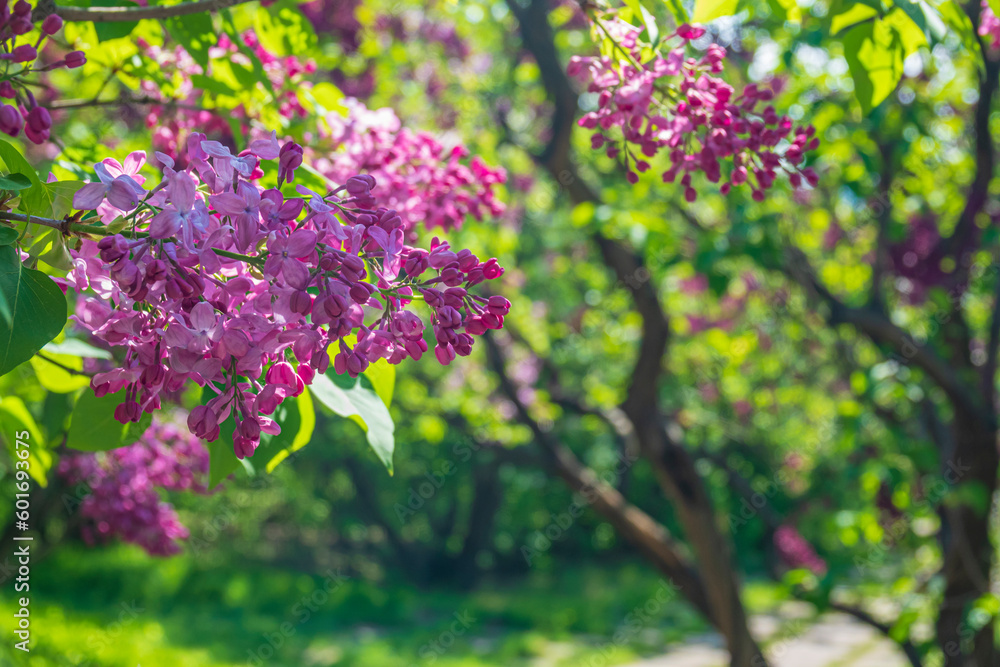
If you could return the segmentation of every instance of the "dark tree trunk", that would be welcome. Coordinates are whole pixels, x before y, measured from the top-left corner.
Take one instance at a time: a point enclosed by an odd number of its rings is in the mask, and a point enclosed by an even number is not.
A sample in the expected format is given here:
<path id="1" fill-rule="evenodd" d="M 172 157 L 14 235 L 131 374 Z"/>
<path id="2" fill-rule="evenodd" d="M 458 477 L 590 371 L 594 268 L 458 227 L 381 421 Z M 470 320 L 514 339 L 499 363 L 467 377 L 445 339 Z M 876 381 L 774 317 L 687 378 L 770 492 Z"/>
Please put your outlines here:
<path id="1" fill-rule="evenodd" d="M 967 622 L 967 613 L 976 599 L 990 591 L 990 577 L 994 551 L 991 540 L 989 519 L 999 463 L 995 428 L 984 423 L 982 416 L 957 410 L 953 425 L 954 452 L 943 461 L 943 473 L 954 501 L 943 504 L 942 548 L 944 557 L 942 571 L 946 585 L 936 625 L 938 643 L 945 656 L 944 667 L 992 667 L 1000 663 L 995 646 L 992 622 L 979 633 Z"/>

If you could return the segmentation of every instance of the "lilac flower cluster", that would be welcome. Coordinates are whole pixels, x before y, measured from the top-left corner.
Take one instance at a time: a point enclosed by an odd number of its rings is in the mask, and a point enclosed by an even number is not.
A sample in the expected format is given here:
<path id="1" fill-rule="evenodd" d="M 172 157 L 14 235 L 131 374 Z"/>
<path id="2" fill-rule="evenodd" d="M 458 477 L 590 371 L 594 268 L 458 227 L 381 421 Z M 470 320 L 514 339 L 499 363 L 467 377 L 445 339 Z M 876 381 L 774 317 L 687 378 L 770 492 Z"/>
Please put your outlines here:
<path id="1" fill-rule="evenodd" d="M 981 8 L 980 21 L 977 32 L 980 36 L 985 38 L 989 48 L 995 51 L 1000 49 L 1000 21 L 990 6 L 988 0 L 981 0 Z"/>
<path id="2" fill-rule="evenodd" d="M 7 0 L 0 2 L 0 58 L 4 71 L 0 76 L 0 97 L 13 100 L 13 104 L 0 103 L 0 131 L 13 137 L 18 136 L 23 130 L 26 137 L 35 144 L 41 144 L 48 140 L 51 132 L 52 120 L 48 110 L 39 104 L 29 87 L 25 77 L 33 73 L 49 71 L 61 67 L 74 68 L 82 66 L 86 61 L 82 51 L 72 51 L 59 60 L 43 66 L 36 62 L 39 56 L 39 50 L 46 39 L 60 31 L 64 23 L 58 15 L 50 14 L 41 23 L 38 35 L 33 44 L 29 35 L 34 29 L 31 3 L 20 0 L 11 7 Z M 12 69 L 15 64 L 19 69 Z"/>
<path id="3" fill-rule="evenodd" d="M 413 237 L 409 232 L 419 225 L 442 228 L 446 231 L 460 227 L 468 215 L 480 221 L 484 216 L 502 214 L 505 206 L 497 198 L 494 186 L 506 182 L 506 172 L 501 168 L 492 168 L 476 155 L 466 164 L 462 161 L 470 154 L 464 146 L 445 147 L 427 132 L 414 132 L 402 127 L 399 119 L 390 108 L 371 110 L 355 100 L 345 100 L 347 115 L 330 114 L 325 118 L 329 133 L 323 137 L 332 144 L 332 149 L 314 150 L 313 164 L 329 179 L 342 182 L 355 172 L 372 174 L 381 184 L 385 205 L 399 211 L 408 239 Z"/>
<path id="4" fill-rule="evenodd" d="M 74 317 L 80 325 L 105 343 L 126 348 L 122 366 L 94 376 L 93 389 L 100 395 L 126 390 L 115 416 L 124 423 L 160 408 L 161 393 L 176 391 L 191 380 L 215 396 L 189 414 L 188 426 L 195 435 L 210 441 L 219 437 L 221 424 L 234 417 L 234 451 L 241 458 L 253 455 L 263 433 L 278 434 L 281 427 L 270 418 L 284 398 L 297 395 L 332 363 L 336 371 L 355 377 L 380 358 L 396 365 L 409 356 L 418 360 L 428 348 L 422 319 L 406 307 L 418 299 L 430 306 L 435 356 L 443 364 L 470 353 L 474 336 L 501 327 L 511 304 L 501 296 L 481 297 L 472 293 L 473 286 L 504 274 L 496 259 L 482 261 L 469 250 L 456 250 L 435 238 L 427 251 L 404 242 L 405 223 L 396 211 L 379 206 L 375 179 L 369 175 L 351 176 L 322 194 L 297 186 L 298 197 L 287 197 L 281 190 L 302 163 L 303 149 L 290 141 L 281 146 L 273 132 L 236 155 L 225 146 L 193 132 L 186 145 L 184 170 L 165 154 L 156 153 L 164 174 L 161 183 L 148 190 L 138 172 L 146 156 L 134 153 L 123 166 L 110 159 L 96 166 L 100 180 L 80 188 L 73 201 L 77 209 L 97 210 L 106 223 L 117 221 L 130 231 L 81 244 L 70 279 L 78 290 L 95 293 L 80 300 Z M 259 186 L 266 164 L 278 187 Z"/>
<path id="5" fill-rule="evenodd" d="M 774 534 L 773 539 L 776 550 L 782 561 L 791 568 L 803 568 L 819 575 L 825 574 L 828 568 L 826 563 L 815 551 L 812 546 L 798 531 L 794 526 L 785 524 L 778 527 Z"/>
<path id="6" fill-rule="evenodd" d="M 206 448 L 199 440 L 170 422 L 157 420 L 135 444 L 102 453 L 69 453 L 60 459 L 58 473 L 68 485 L 85 485 L 90 491 L 80 504 L 79 513 L 83 517 L 82 536 L 90 544 L 117 536 L 124 541 L 138 545 L 153 555 L 167 556 L 181 551 L 178 541 L 188 537 L 188 531 L 181 523 L 174 508 L 160 497 L 159 490 L 206 492 L 209 458 Z"/>
<path id="7" fill-rule="evenodd" d="M 570 76 L 589 75 L 589 92 L 598 94 L 597 109 L 584 115 L 578 124 L 593 131 L 592 148 L 605 148 L 608 157 L 623 159 L 629 181 L 635 184 L 639 174 L 651 168 L 646 160 L 665 149 L 672 164 L 663 174 L 663 181 L 672 183 L 679 177 L 686 201 L 693 202 L 697 197 L 691 175 L 700 171 L 711 183 L 723 182 L 719 190 L 727 195 L 732 187 L 748 184 L 755 200 L 762 201 L 767 190 L 773 186 L 779 171 L 785 171 L 794 188 L 806 181 L 815 186 L 819 179 L 812 168 L 804 167 L 806 153 L 819 147 L 813 126 L 794 128 L 790 117 L 778 115 L 773 106 L 758 107 L 773 100 L 773 91 L 750 83 L 738 96 L 734 88 L 716 75 L 724 70 L 725 48 L 711 43 L 700 59 L 686 57 L 687 45 L 706 34 L 702 27 L 683 25 L 671 36 L 680 43 L 664 56 L 656 52 L 645 64 L 641 61 L 650 48 L 639 41 L 640 29 L 618 19 L 597 20 L 598 24 L 614 42 L 621 58 L 573 56 L 568 67 Z M 728 178 L 724 178 L 722 160 L 731 160 Z M 613 138 L 611 128 L 617 128 L 622 139 Z"/>
<path id="8" fill-rule="evenodd" d="M 371 174 L 379 181 L 380 203 L 399 212 L 409 241 L 415 237 L 411 232 L 417 225 L 440 226 L 446 231 L 460 226 L 468 216 L 480 220 L 487 215 L 500 215 L 505 209 L 494 187 L 507 181 L 504 169 L 491 167 L 478 157 L 469 158 L 469 151 L 462 146 L 445 146 L 429 133 L 407 130 L 390 108 L 371 110 L 355 99 L 345 99 L 346 117 L 331 111 L 318 126 L 318 136 L 309 135 L 309 145 L 303 157 L 333 182 L 342 183 L 357 173 Z M 153 146 L 179 162 L 183 160 L 186 137 L 196 130 L 224 142 L 233 138 L 227 118 L 212 110 L 154 105 L 145 120 L 154 133 Z M 279 57 L 266 51 L 252 30 L 241 36 L 261 61 L 273 88 L 281 117 L 291 120 L 306 116 L 299 96 L 312 87 L 306 76 L 315 72 L 315 63 L 292 56 Z M 191 77 L 205 72 L 181 46 L 167 48 L 147 45 L 144 52 L 166 71 L 175 70 L 182 76 L 174 98 L 196 105 L 198 92 L 190 82 Z M 212 57 L 244 58 L 226 37 L 212 48 Z M 232 113 L 246 122 L 247 131 L 253 132 L 248 121 L 255 119 L 248 108 L 240 107 Z M 163 96 L 162 90 L 147 82 L 142 90 L 154 100 Z"/>

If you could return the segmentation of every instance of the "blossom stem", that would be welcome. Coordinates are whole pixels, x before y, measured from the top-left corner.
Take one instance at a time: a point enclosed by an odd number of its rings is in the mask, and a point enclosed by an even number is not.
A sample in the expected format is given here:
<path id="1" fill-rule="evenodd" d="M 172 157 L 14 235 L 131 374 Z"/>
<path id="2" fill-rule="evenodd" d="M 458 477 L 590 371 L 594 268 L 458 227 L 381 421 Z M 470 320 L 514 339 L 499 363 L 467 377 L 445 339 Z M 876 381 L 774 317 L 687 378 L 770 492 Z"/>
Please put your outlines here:
<path id="1" fill-rule="evenodd" d="M 78 370 L 72 368 L 65 365 L 43 353 L 41 350 L 36 353 L 37 357 L 55 366 L 72 375 L 77 375 L 89 377 L 93 377 L 91 374 Z"/>
<path id="2" fill-rule="evenodd" d="M 59 6 L 54 8 L 54 12 L 67 21 L 91 21 L 95 22 L 126 21 L 135 21 L 143 19 L 162 19 L 193 14 L 218 11 L 233 6 L 251 1 L 249 0 L 198 0 L 191 2 L 185 2 L 174 5 L 158 5 L 146 7 L 77 7 Z M 33 20 L 37 21 L 45 17 L 33 16 Z"/>
<path id="3" fill-rule="evenodd" d="M 24 222 L 75 233 L 87 234 L 99 236 L 113 236 L 118 233 L 110 230 L 106 225 L 93 225 L 41 217 L 32 216 L 4 211 L 0 211 L 0 220 L 7 220 L 17 222 Z M 243 261 L 255 265 L 259 265 L 264 261 L 264 256 L 250 256 L 219 249 L 210 249 L 218 255 L 232 259 Z M 133 232 L 136 238 L 148 238 L 148 232 Z"/>

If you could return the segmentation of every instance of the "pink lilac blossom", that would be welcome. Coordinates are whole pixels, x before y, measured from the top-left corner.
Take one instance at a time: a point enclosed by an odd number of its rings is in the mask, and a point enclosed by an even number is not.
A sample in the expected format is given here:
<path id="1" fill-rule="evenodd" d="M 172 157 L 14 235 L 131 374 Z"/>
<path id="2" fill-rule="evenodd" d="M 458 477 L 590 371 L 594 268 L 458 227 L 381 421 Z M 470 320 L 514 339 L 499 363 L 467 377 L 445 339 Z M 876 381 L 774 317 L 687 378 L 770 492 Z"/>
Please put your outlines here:
<path id="1" fill-rule="evenodd" d="M 459 227 L 468 215 L 478 220 L 503 213 L 505 207 L 497 198 L 494 186 L 506 182 L 506 172 L 501 168 L 490 168 L 478 155 L 465 163 L 468 152 L 462 145 L 448 149 L 427 132 L 414 132 L 402 127 L 399 119 L 391 109 L 368 110 L 361 102 L 349 99 L 344 102 L 348 109 L 347 117 L 332 113 L 325 118 L 329 133 L 325 137 L 333 150 L 318 152 L 314 160 L 316 167 L 329 179 L 340 182 L 353 173 L 369 173 L 379 181 L 387 206 L 398 210 L 408 233 L 420 224 L 449 230 Z"/>
<path id="2" fill-rule="evenodd" d="M 39 51 L 46 39 L 62 29 L 63 21 L 57 14 L 49 14 L 40 24 L 37 37 L 31 35 L 34 29 L 31 3 L 21 0 L 12 5 L 6 0 L 0 3 L 0 59 L 3 63 L 3 80 L 0 84 L 0 97 L 13 100 L 13 104 L 0 103 L 0 131 L 15 138 L 23 131 L 26 138 L 36 144 L 46 143 L 51 135 L 52 120 L 48 110 L 40 104 L 29 88 L 25 77 L 63 67 L 74 68 L 82 66 L 86 61 L 82 51 L 73 51 L 56 61 L 46 64 L 38 63 Z M 12 71 L 12 66 L 19 66 L 17 70 Z"/>
<path id="3" fill-rule="evenodd" d="M 406 244 L 404 221 L 396 211 L 384 206 L 373 175 L 348 176 L 324 194 L 297 185 L 298 198 L 285 195 L 280 188 L 293 180 L 304 150 L 290 141 L 281 146 L 273 132 L 236 154 L 220 143 L 193 132 L 186 143 L 183 168 L 168 155 L 156 153 L 164 176 L 157 186 L 138 182 L 125 166 L 109 170 L 107 162 L 97 165 L 100 181 L 86 185 L 74 196 L 74 207 L 122 219 L 129 231 L 80 244 L 68 280 L 78 291 L 91 293 L 80 300 L 73 319 L 101 342 L 126 349 L 121 367 L 95 375 L 91 384 L 98 395 L 125 392 L 114 416 L 125 424 L 159 408 L 163 392 L 176 392 L 190 380 L 215 397 L 191 411 L 187 422 L 192 433 L 211 442 L 219 437 L 221 424 L 234 418 L 233 445 L 238 458 L 252 456 L 263 433 L 278 434 L 281 427 L 270 417 L 285 398 L 299 395 L 318 373 L 325 373 L 332 362 L 335 372 L 355 377 L 380 358 L 396 365 L 408 357 L 419 359 L 428 349 L 424 322 L 406 306 L 423 299 L 431 311 L 435 357 L 444 365 L 471 352 L 475 336 L 501 327 L 511 304 L 501 296 L 473 295 L 472 287 L 504 274 L 496 259 L 482 261 L 467 249 L 455 250 L 435 237 L 427 250 Z M 267 167 L 277 187 L 260 186 Z M 140 166 L 145 156 L 133 155 L 126 163 Z"/>
<path id="4" fill-rule="evenodd" d="M 799 187 L 804 180 L 814 187 L 819 180 L 813 168 L 804 167 L 805 154 L 819 146 L 813 126 L 794 128 L 790 117 L 778 115 L 773 106 L 759 107 L 774 98 L 774 91 L 751 84 L 740 93 L 715 74 L 722 72 L 726 49 L 711 43 L 700 60 L 686 55 L 690 42 L 706 34 L 702 27 L 683 25 L 670 37 L 680 42 L 664 56 L 658 53 L 643 63 L 648 47 L 639 41 L 640 29 L 616 19 L 597 19 L 613 40 L 620 58 L 573 56 L 567 69 L 571 76 L 588 76 L 588 92 L 597 94 L 597 109 L 583 115 L 578 124 L 593 131 L 592 148 L 605 148 L 607 156 L 624 160 L 629 182 L 637 183 L 638 173 L 650 169 L 648 159 L 665 150 L 672 164 L 663 174 L 663 181 L 672 183 L 679 178 L 687 202 L 697 198 L 691 175 L 700 172 L 712 183 L 722 183 L 720 191 L 727 195 L 733 186 L 748 184 L 756 201 L 763 201 L 765 191 L 772 187 L 780 171 L 786 172 L 793 187 Z M 732 161 L 728 174 L 723 174 L 723 161 Z M 616 127 L 620 140 L 610 131 Z"/>
<path id="5" fill-rule="evenodd" d="M 981 6 L 980 23 L 978 29 L 978 35 L 986 38 L 990 49 L 996 50 L 1000 50 L 1000 21 L 990 6 L 987 0 L 981 0 Z"/>
<path id="6" fill-rule="evenodd" d="M 188 533 L 171 504 L 162 500 L 159 490 L 208 492 L 205 484 L 208 475 L 209 455 L 203 443 L 168 420 L 155 419 L 151 426 L 135 444 L 102 453 L 69 453 L 60 460 L 57 472 L 67 485 L 82 485 L 81 493 L 87 493 L 79 505 L 79 513 L 84 520 L 81 530 L 84 539 L 91 544 L 117 536 L 124 541 L 138 545 L 153 555 L 166 556 L 180 552 L 179 540 L 187 539 Z"/>
<path id="7" fill-rule="evenodd" d="M 774 534 L 773 541 L 778 554 L 782 561 L 789 567 L 807 569 L 818 575 L 826 574 L 827 564 L 822 558 L 818 556 L 812 546 L 798 531 L 795 527 L 787 524 L 778 527 Z"/>
<path id="8" fill-rule="evenodd" d="M 945 284 L 949 276 L 948 272 L 944 270 L 940 261 L 935 261 L 933 256 L 941 239 L 936 216 L 929 214 L 920 214 L 910 217 L 907 237 L 898 242 L 889 244 L 888 253 L 893 273 L 905 281 L 897 281 L 897 286 L 908 303 L 920 305 L 926 300 L 930 289 Z"/>
<path id="9" fill-rule="evenodd" d="M 190 107 L 174 109 L 158 105 L 151 106 L 146 118 L 147 125 L 153 132 L 153 144 L 156 149 L 176 157 L 187 135 L 194 130 L 223 141 L 232 140 L 232 131 L 226 116 L 211 110 L 197 108 L 199 91 L 193 85 L 192 76 L 206 73 L 183 47 L 147 45 L 143 41 L 144 53 L 166 71 L 175 71 L 181 74 L 177 87 L 170 101 L 187 103 Z M 316 71 L 316 64 L 311 60 L 303 60 L 293 56 L 279 57 L 266 50 L 253 31 L 245 31 L 241 36 L 244 46 L 250 50 L 259 61 L 269 82 L 279 114 L 285 118 L 304 118 L 308 115 L 299 96 L 312 86 L 303 77 Z M 252 62 L 227 35 L 223 34 L 209 52 L 209 58 L 228 60 L 239 65 L 250 66 Z M 162 89 L 151 81 L 143 81 L 140 88 L 146 96 L 156 100 L 163 97 Z M 227 112 L 245 125 L 251 115 L 245 107 L 239 107 Z"/>
<path id="10" fill-rule="evenodd" d="M 402 219 L 408 240 L 413 240 L 413 229 L 421 224 L 449 231 L 460 226 L 468 216 L 480 220 L 487 216 L 500 216 L 506 208 L 497 197 L 496 186 L 506 182 L 506 172 L 501 168 L 493 168 L 461 146 L 446 147 L 430 134 L 405 129 L 392 109 L 369 110 L 362 102 L 349 98 L 344 100 L 347 117 L 330 112 L 320 125 L 317 136 L 311 136 L 305 156 L 326 178 L 342 184 L 357 173 L 369 173 L 379 182 L 380 200 L 387 208 L 395 209 Z M 232 135 L 227 121 L 215 112 L 162 106 L 151 108 L 147 121 L 154 130 L 154 147 L 179 162 L 185 159 L 184 141 L 195 129 L 224 143 L 232 142 Z M 314 72 L 316 65 L 291 57 L 279 58 L 266 51 L 251 31 L 242 36 L 261 61 L 280 99 L 279 113 L 290 120 L 305 114 L 298 95 L 312 86 L 303 76 Z M 202 70 L 181 47 L 147 47 L 147 54 L 167 70 L 176 68 L 187 82 Z M 194 88 L 188 83 L 181 86 L 176 97 L 191 103 L 196 101 Z M 229 40 L 223 40 L 218 48 L 236 57 L 241 56 Z M 236 111 L 237 117 L 246 120 L 250 116 L 245 108 Z M 157 98 L 161 91 L 151 88 L 144 93 Z"/>

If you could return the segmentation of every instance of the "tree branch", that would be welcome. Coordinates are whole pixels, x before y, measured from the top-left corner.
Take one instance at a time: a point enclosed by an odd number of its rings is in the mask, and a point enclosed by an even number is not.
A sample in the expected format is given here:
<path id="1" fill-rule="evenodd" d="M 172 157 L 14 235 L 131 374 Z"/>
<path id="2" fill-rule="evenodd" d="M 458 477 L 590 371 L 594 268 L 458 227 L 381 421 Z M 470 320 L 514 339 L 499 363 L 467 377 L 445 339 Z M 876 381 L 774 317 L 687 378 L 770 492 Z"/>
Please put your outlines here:
<path id="1" fill-rule="evenodd" d="M 982 385 L 987 405 L 993 405 L 996 391 L 995 387 L 996 381 L 995 379 L 1000 351 L 1000 274 L 994 271 L 996 283 L 994 296 L 993 311 L 991 317 L 987 345 L 987 359 L 982 370 Z"/>
<path id="2" fill-rule="evenodd" d="M 908 639 L 901 641 L 895 640 L 891 634 L 892 626 L 879 621 L 863 609 L 847 604 L 830 601 L 828 607 L 849 615 L 879 631 L 888 638 L 892 639 L 904 652 L 913 667 L 923 667 L 922 658 L 916 646 Z"/>
<path id="3" fill-rule="evenodd" d="M 995 172 L 995 152 L 990 131 L 990 118 L 993 102 L 1000 84 L 1000 61 L 983 44 L 980 38 L 984 64 L 984 70 L 979 87 L 979 96 L 975 111 L 973 126 L 975 145 L 975 174 L 966 198 L 966 203 L 952 234 L 940 241 L 925 262 L 935 266 L 943 259 L 950 256 L 956 258 L 955 285 L 963 285 L 968 276 L 969 264 L 960 260 L 959 253 L 971 249 L 970 245 L 977 231 L 976 218 L 983 208 L 989 195 L 989 185 Z M 967 10 L 973 25 L 978 25 L 981 10 L 979 2 L 968 2 Z"/>
<path id="4" fill-rule="evenodd" d="M 253 0 L 198 0 L 172 5 L 154 5 L 147 7 L 81 7 L 55 6 L 49 13 L 57 14 L 66 21 L 121 22 L 149 19 L 164 19 L 200 13 L 218 11 Z M 44 15 L 33 15 L 33 20 L 45 19 Z"/>
<path id="5" fill-rule="evenodd" d="M 824 302 L 829 310 L 827 318 L 831 325 L 842 324 L 851 324 L 877 344 L 886 345 L 910 363 L 922 369 L 937 385 L 941 387 L 954 403 L 971 407 L 972 411 L 989 423 L 994 420 L 979 397 L 970 392 L 967 386 L 955 372 L 953 366 L 925 346 L 919 344 L 905 331 L 896 325 L 884 314 L 871 307 L 855 307 L 845 304 L 829 291 L 816 276 L 804 254 L 796 248 L 786 248 L 788 261 L 781 266 L 781 270 L 805 289 L 814 297 Z"/>
<path id="6" fill-rule="evenodd" d="M 215 109 L 210 109 L 196 105 L 170 100 L 162 100 L 147 96 L 133 99 L 123 98 L 104 100 L 93 99 L 85 100 L 75 99 L 54 101 L 48 105 L 49 109 L 57 110 L 74 109 L 93 107 L 124 106 L 129 105 L 153 105 L 197 111 L 219 111 Z"/>
<path id="7" fill-rule="evenodd" d="M 547 465 L 576 492 L 581 494 L 596 510 L 611 522 L 622 535 L 647 555 L 657 568 L 677 584 L 686 598 L 707 618 L 716 622 L 700 577 L 687 560 L 665 527 L 636 506 L 630 504 L 622 494 L 599 478 L 593 470 L 583 464 L 572 451 L 548 431 L 542 429 L 521 400 L 514 383 L 506 372 L 506 361 L 497 342 L 489 334 L 483 337 L 489 364 L 497 376 L 501 391 L 514 405 L 518 419 L 531 430 L 537 443 L 545 455 Z"/>

